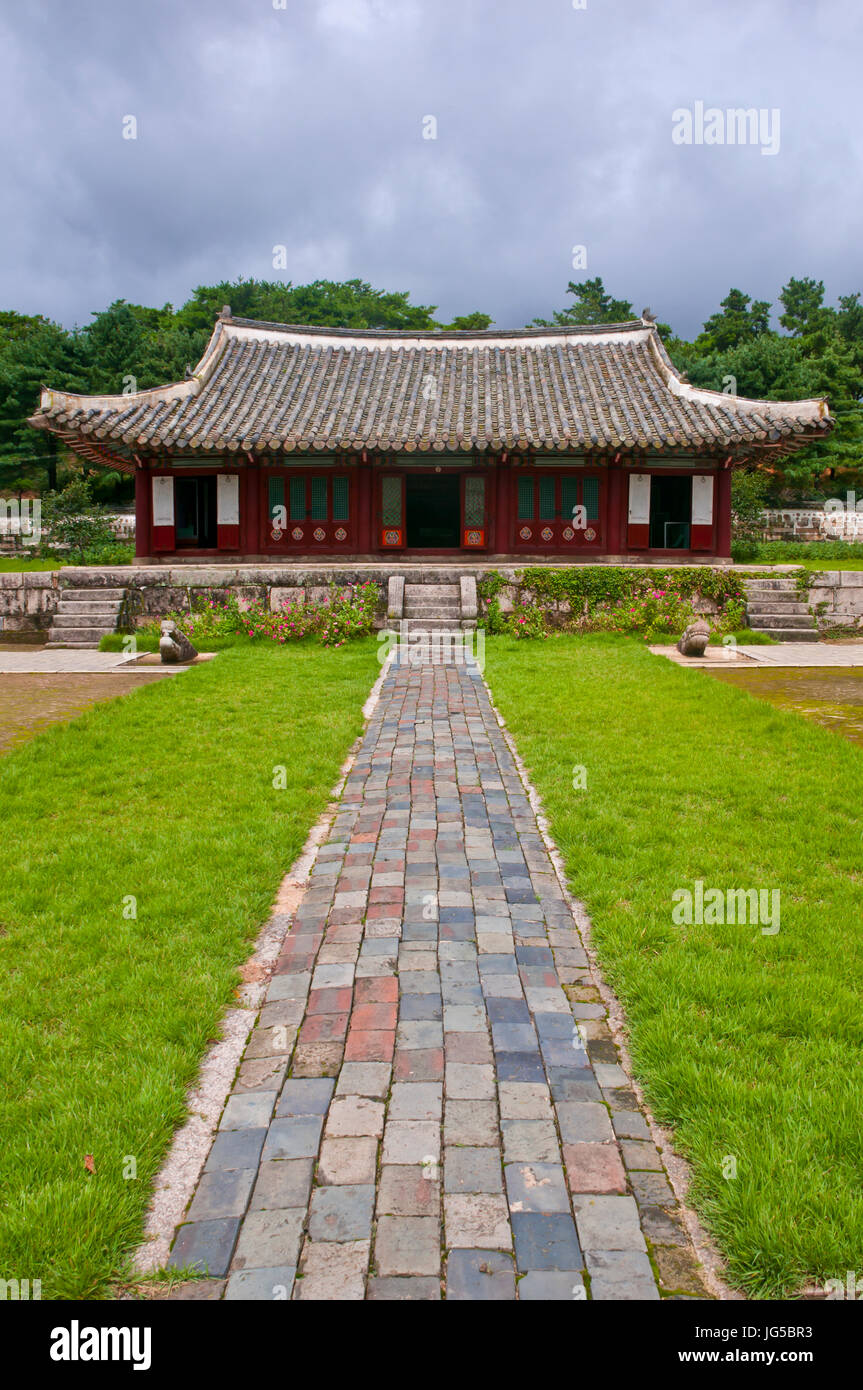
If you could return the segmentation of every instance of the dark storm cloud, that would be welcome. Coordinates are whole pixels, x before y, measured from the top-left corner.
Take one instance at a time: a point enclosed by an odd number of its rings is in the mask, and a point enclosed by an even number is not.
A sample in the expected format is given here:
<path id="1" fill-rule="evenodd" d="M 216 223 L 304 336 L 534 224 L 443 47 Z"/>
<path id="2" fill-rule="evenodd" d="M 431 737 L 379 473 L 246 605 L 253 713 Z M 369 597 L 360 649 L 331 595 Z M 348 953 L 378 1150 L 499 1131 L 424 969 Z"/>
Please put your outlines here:
<path id="1" fill-rule="evenodd" d="M 694 333 L 732 283 L 772 301 L 789 274 L 824 277 L 830 296 L 863 287 L 859 275 L 861 158 L 856 105 L 863 15 L 850 0 L 805 4 L 774 0 L 590 0 L 583 10 L 564 0 L 291 0 L 280 10 L 269 0 L 45 0 L 18 8 L 7 3 L 1 19 L 3 140 L 0 305 L 78 323 L 116 297 L 149 304 L 182 303 L 194 285 L 242 275 L 295 280 L 361 277 L 439 306 L 441 317 L 483 308 L 502 326 L 519 326 L 564 304 L 566 281 L 601 274 L 611 293 L 651 307 L 683 334 Z M 698 101 L 709 107 L 779 108 L 780 152 L 773 158 L 754 146 L 674 145 L 671 113 Z M 571 268 L 574 245 L 587 246 L 587 271 Z M 287 270 L 273 271 L 273 246 L 287 247 Z M 121 138 L 126 115 L 137 119 L 137 140 Z M 437 121 L 437 140 L 423 139 L 423 117 Z"/>

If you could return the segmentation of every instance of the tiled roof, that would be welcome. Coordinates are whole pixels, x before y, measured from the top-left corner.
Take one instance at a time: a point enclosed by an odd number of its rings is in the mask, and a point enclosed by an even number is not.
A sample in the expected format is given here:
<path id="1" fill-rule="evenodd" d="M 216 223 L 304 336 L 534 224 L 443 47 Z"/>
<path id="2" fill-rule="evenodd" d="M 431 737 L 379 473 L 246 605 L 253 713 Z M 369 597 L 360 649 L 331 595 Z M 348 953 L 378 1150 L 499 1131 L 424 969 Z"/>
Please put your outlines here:
<path id="1" fill-rule="evenodd" d="M 618 325 L 480 333 L 362 331 L 288 326 L 233 319 L 224 311 L 193 377 L 183 383 L 128 395 L 91 397 L 45 390 L 33 425 L 57 431 L 72 445 L 92 454 L 261 452 L 327 450 L 441 451 L 522 449 L 545 451 L 675 450 L 684 452 L 785 453 L 831 427 L 825 401 L 763 402 L 693 388 L 674 370 L 652 322 L 639 320 Z"/>

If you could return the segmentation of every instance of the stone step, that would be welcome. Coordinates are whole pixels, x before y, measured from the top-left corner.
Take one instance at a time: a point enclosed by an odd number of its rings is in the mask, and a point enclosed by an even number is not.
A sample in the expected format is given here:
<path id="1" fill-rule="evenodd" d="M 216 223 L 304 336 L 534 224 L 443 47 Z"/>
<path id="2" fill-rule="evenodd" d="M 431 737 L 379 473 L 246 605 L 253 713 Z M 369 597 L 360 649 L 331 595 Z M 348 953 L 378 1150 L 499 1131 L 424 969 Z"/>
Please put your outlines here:
<path id="1" fill-rule="evenodd" d="M 759 596 L 767 594 L 782 593 L 797 594 L 797 586 L 795 581 L 790 579 L 784 580 L 766 580 L 746 581 L 744 586 L 747 593 L 753 596 Z"/>
<path id="2" fill-rule="evenodd" d="M 810 615 L 784 614 L 776 613 L 764 615 L 759 615 L 760 621 L 754 622 L 750 616 L 749 626 L 754 630 L 776 629 L 794 629 L 816 631 L 816 626 Z"/>
<path id="3" fill-rule="evenodd" d="M 56 610 L 56 614 L 69 614 L 82 619 L 89 616 L 110 618 L 116 616 L 122 608 L 122 602 L 88 603 L 67 604 L 61 599 Z"/>
<path id="4" fill-rule="evenodd" d="M 446 634 L 454 633 L 459 636 L 463 635 L 458 622 L 446 617 L 437 617 L 433 618 L 407 618 L 401 620 L 400 633 L 407 633 L 408 637 L 415 633 L 423 633 L 440 632 Z"/>
<path id="5" fill-rule="evenodd" d="M 758 602 L 750 602 L 747 606 L 747 611 L 750 617 L 769 615 L 773 613 L 782 614 L 803 614 L 808 615 L 808 605 L 795 602 L 781 603 L 774 599 L 766 599 Z"/>
<path id="6" fill-rule="evenodd" d="M 60 628 L 52 628 L 46 646 L 79 646 L 93 648 L 97 648 L 101 637 L 114 629 L 98 629 L 75 627 L 64 627 Z"/>
<path id="7" fill-rule="evenodd" d="M 405 583 L 405 599 L 429 596 L 428 597 L 438 599 L 453 599 L 458 600 L 460 595 L 460 584 L 442 583 Z"/>
<path id="8" fill-rule="evenodd" d="M 116 625 L 114 618 L 110 616 L 82 614 L 78 616 L 71 614 L 62 614 L 58 613 L 53 616 L 52 627 L 61 628 L 85 628 L 100 632 L 113 631 Z"/>
<path id="9" fill-rule="evenodd" d="M 452 602 L 442 603 L 426 602 L 414 602 L 404 605 L 403 617 L 414 617 L 418 618 L 435 617 L 450 620 L 458 620 L 461 615 L 461 608 L 459 604 Z"/>
<path id="10" fill-rule="evenodd" d="M 813 629 L 779 628 L 763 628 L 755 629 L 781 642 L 803 642 L 812 643 L 819 641 L 817 631 Z M 739 645 L 746 646 L 745 640 Z"/>
<path id="11" fill-rule="evenodd" d="M 126 592 L 125 588 L 93 587 L 91 588 L 72 588 L 62 589 L 60 595 L 61 601 L 69 601 L 75 603 L 81 603 L 111 601 L 121 602 L 125 596 Z"/>

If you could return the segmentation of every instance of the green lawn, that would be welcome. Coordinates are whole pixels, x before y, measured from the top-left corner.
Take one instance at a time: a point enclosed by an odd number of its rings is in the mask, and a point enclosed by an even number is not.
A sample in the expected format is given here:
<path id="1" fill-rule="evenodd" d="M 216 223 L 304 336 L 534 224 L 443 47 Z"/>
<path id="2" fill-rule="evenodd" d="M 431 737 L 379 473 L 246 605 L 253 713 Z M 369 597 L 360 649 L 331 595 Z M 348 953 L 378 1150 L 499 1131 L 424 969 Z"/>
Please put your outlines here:
<path id="1" fill-rule="evenodd" d="M 26 559 L 19 556 L 0 556 L 0 573 L 46 572 L 62 568 L 61 562 L 55 559 L 42 559 L 38 558 Z"/>
<path id="2" fill-rule="evenodd" d="M 659 1119 L 674 1128 L 678 1148 L 692 1163 L 694 1204 L 727 1257 L 731 1280 L 751 1296 L 777 1296 L 860 1267 L 863 1259 L 863 856 L 861 852 L 863 749 L 696 671 L 681 669 L 631 638 L 554 638 L 541 645 L 498 637 L 487 642 L 487 679 L 551 818 L 574 892 L 586 902 L 605 974 L 627 1010 L 635 1070 Z M 759 926 L 675 926 L 671 894 L 700 878 L 707 887 L 780 889 L 781 927 L 777 935 L 762 935 Z M 587 768 L 587 790 L 572 790 L 574 765 Z M 729 1157 L 736 1159 L 737 1178 L 722 1176 Z"/>
<path id="3" fill-rule="evenodd" d="M 361 707 L 379 670 L 373 639 L 332 650 L 306 644 L 237 646 L 208 663 L 96 708 L 0 760 L 4 880 L 0 913 L 0 1077 L 0 1278 L 42 1279 L 43 1297 L 99 1297 L 138 1239 L 154 1176 L 184 1112 L 184 1095 L 238 982 L 237 967 L 245 959 L 281 878 L 297 855 L 361 726 Z M 274 768 L 288 767 L 288 790 L 273 790 Z M 129 894 L 137 898 L 137 921 L 123 916 Z M 137 1178 L 123 1179 L 128 1155 L 136 1159 Z M 92 1153 L 96 1173 L 84 1166 Z"/>

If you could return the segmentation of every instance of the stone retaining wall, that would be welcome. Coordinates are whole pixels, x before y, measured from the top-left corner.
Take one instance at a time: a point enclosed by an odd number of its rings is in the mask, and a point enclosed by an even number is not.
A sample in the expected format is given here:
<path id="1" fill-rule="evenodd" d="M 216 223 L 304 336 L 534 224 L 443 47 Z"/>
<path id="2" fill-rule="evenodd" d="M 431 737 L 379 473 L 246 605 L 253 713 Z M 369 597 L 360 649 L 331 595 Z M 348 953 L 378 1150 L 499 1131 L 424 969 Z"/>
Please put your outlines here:
<path id="1" fill-rule="evenodd" d="M 40 641 L 46 637 L 60 592 L 58 583 L 59 571 L 48 572 L 0 573 L 0 639 L 7 643 L 17 641 L 25 642 Z"/>
<path id="2" fill-rule="evenodd" d="M 815 576 L 817 582 L 809 591 L 807 601 L 814 614 L 820 633 L 832 630 L 851 630 L 863 632 L 863 571 L 822 571 Z"/>
<path id="3" fill-rule="evenodd" d="M 132 608 L 139 622 L 186 608 L 198 598 L 234 591 L 243 605 L 266 599 L 272 608 L 304 594 L 316 599 L 324 596 L 332 583 L 347 585 L 373 580 L 380 586 L 381 595 L 376 627 L 386 625 L 387 580 L 395 572 L 409 583 L 451 583 L 462 574 L 471 574 L 478 581 L 493 569 L 509 581 L 498 597 L 505 612 L 518 597 L 517 571 L 521 566 L 488 566 L 483 564 L 395 566 L 391 564 L 353 564 L 312 566 L 173 566 L 92 568 L 71 568 L 50 572 L 0 573 L 0 641 L 39 641 L 45 637 L 62 590 L 72 587 L 125 588 L 130 594 Z M 808 601 L 822 631 L 839 629 L 863 631 L 863 571 L 823 571 L 816 576 L 818 582 L 809 590 Z"/>

